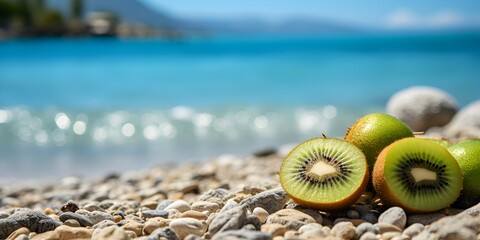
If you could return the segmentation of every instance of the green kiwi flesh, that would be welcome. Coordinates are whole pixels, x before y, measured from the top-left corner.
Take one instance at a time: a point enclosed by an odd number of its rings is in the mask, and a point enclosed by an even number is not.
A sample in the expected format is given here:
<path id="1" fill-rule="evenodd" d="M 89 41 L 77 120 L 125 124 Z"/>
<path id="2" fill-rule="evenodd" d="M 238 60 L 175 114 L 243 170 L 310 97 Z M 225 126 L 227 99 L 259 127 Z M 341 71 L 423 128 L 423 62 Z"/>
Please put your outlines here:
<path id="1" fill-rule="evenodd" d="M 352 144 L 340 139 L 316 138 L 304 142 L 300 144 L 291 151 L 282 163 L 279 173 L 281 185 L 290 197 L 296 202 L 304 205 L 323 210 L 334 210 L 344 208 L 349 206 L 356 202 L 363 192 L 368 181 L 368 168 L 365 156 L 359 148 Z"/>
<path id="2" fill-rule="evenodd" d="M 460 168 L 455 159 L 444 147 L 437 143 L 425 139 L 411 138 L 405 138 L 390 145 L 381 152 L 375 165 L 373 176 L 373 183 L 376 191 L 378 192 L 382 199 L 391 205 L 399 205 L 411 212 L 432 212 L 446 207 L 453 203 L 458 197 L 462 188 L 462 174 Z"/>

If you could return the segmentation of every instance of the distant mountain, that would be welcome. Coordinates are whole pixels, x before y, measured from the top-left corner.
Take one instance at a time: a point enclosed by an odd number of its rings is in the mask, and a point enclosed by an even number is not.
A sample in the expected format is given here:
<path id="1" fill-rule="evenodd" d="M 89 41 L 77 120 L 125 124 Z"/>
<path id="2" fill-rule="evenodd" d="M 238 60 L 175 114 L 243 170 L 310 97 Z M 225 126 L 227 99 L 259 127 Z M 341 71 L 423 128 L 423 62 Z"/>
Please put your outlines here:
<path id="1" fill-rule="evenodd" d="M 259 18 L 216 19 L 193 19 L 178 17 L 156 9 L 154 9 L 137 0 L 84 0 L 84 14 L 93 11 L 108 11 L 116 13 L 123 22 L 146 25 L 151 27 L 170 28 L 180 31 L 217 34 L 218 33 L 308 33 L 341 32 L 358 30 L 359 28 L 353 27 L 346 24 L 341 24 L 315 19 L 297 18 L 276 22 L 269 21 Z M 58 9 L 67 14 L 69 9 L 70 1 L 64 0 L 47 0 L 49 5 Z"/>

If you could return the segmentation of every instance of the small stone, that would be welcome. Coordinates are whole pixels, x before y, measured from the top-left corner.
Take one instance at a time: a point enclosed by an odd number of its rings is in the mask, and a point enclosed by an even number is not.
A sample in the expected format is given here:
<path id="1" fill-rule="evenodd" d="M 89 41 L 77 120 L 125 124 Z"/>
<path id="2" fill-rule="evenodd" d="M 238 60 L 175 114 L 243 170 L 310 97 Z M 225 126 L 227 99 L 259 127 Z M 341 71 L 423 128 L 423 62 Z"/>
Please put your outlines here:
<path id="1" fill-rule="evenodd" d="M 60 240 L 60 238 L 58 234 L 55 231 L 51 230 L 53 231 L 48 231 L 43 233 L 37 234 L 32 237 L 31 240 L 46 240 L 44 239 L 53 240 Z"/>
<path id="2" fill-rule="evenodd" d="M 272 236 L 268 234 L 258 231 L 238 230 L 228 230 L 230 231 L 225 231 L 217 234 L 213 236 L 212 240 L 223 240 L 227 239 L 244 240 L 271 240 Z"/>
<path id="3" fill-rule="evenodd" d="M 295 209 L 282 209 L 272 214 L 266 219 L 266 223 L 278 223 L 285 226 L 289 230 L 297 230 L 302 226 L 308 223 L 315 223 L 316 221 L 310 216 L 302 212 Z"/>
<path id="4" fill-rule="evenodd" d="M 92 236 L 92 240 L 125 240 L 129 239 L 127 235 L 123 229 L 117 226 L 111 226 L 101 229 L 95 230 Z"/>
<path id="5" fill-rule="evenodd" d="M 142 231 L 144 235 L 149 235 L 157 229 L 161 227 L 160 222 L 156 219 L 149 219 L 144 223 L 144 227 L 143 227 Z"/>
<path id="6" fill-rule="evenodd" d="M 391 240 L 408 240 L 412 239 L 408 236 L 403 234 L 401 235 L 397 235 L 390 239 Z"/>
<path id="7" fill-rule="evenodd" d="M 148 240 L 155 240 L 163 238 L 170 240 L 179 240 L 179 238 L 175 231 L 169 227 L 163 227 L 165 228 L 160 228 L 156 230 L 152 233 L 150 235 L 148 238 Z"/>
<path id="8" fill-rule="evenodd" d="M 423 225 L 428 225 L 446 216 L 445 214 L 439 213 L 425 213 L 423 214 L 410 214 L 408 217 L 407 221 L 407 225 L 411 225 L 415 223 L 419 223 Z"/>
<path id="9" fill-rule="evenodd" d="M 323 222 L 323 218 L 319 211 L 310 208 L 298 207 L 293 208 L 295 209 L 310 216 L 314 219 L 316 223 L 322 224 Z"/>
<path id="10" fill-rule="evenodd" d="M 232 199 L 228 199 L 223 207 L 220 211 L 220 212 L 224 212 L 229 210 L 235 207 L 239 206 L 239 205 L 236 201 Z"/>
<path id="11" fill-rule="evenodd" d="M 356 234 L 357 236 L 361 236 L 365 233 L 367 232 L 371 232 L 375 234 L 377 234 L 379 231 L 377 227 L 376 227 L 372 224 L 368 222 L 366 222 L 361 224 L 356 227 Z"/>
<path id="12" fill-rule="evenodd" d="M 389 100 L 387 104 L 387 113 L 395 116 L 406 123 L 413 131 L 423 131 L 436 126 L 443 126 L 448 123 L 449 123 L 457 111 L 457 104 L 453 97 L 447 93 L 437 88 L 421 86 L 415 86 L 400 91 L 394 94 Z"/>
<path id="13" fill-rule="evenodd" d="M 361 219 L 362 219 L 373 224 L 377 223 L 378 222 L 378 218 L 377 215 L 371 212 L 367 212 L 369 213 L 366 213 L 362 215 L 361 214 Z"/>
<path id="14" fill-rule="evenodd" d="M 351 219 L 357 219 L 361 216 L 360 215 L 356 210 L 351 210 L 353 209 L 347 211 L 347 217 Z"/>
<path id="15" fill-rule="evenodd" d="M 11 233 L 7 238 L 7 240 L 13 240 L 20 236 L 21 235 L 26 235 L 30 234 L 30 232 L 27 227 L 22 227 L 18 229 Z"/>
<path id="16" fill-rule="evenodd" d="M 169 214 L 169 212 L 165 210 L 145 210 L 140 212 L 140 217 L 146 219 L 153 218 L 157 217 L 168 218 Z"/>
<path id="17" fill-rule="evenodd" d="M 262 223 L 260 221 L 255 215 L 248 215 L 245 221 L 245 224 L 248 224 L 254 226 L 254 229 L 252 230 L 260 230 L 261 228 Z"/>
<path id="18" fill-rule="evenodd" d="M 287 231 L 286 227 L 280 224 L 276 223 L 273 223 L 269 224 L 265 224 L 261 226 L 261 231 L 269 234 L 273 236 L 271 237 L 279 236 L 283 236 L 283 234 Z"/>
<path id="19" fill-rule="evenodd" d="M 306 231 L 300 234 L 300 237 L 303 239 L 324 239 L 329 235 L 321 229 L 312 229 L 308 231 Z"/>
<path id="20" fill-rule="evenodd" d="M 93 224 L 95 224 L 104 220 L 113 220 L 113 216 L 112 215 L 105 212 L 95 210 L 95 211 L 90 212 L 88 215 L 88 217 Z"/>
<path id="21" fill-rule="evenodd" d="M 155 210 L 158 205 L 158 201 L 146 200 L 145 201 L 141 203 L 140 207 L 144 207 L 152 210 Z"/>
<path id="22" fill-rule="evenodd" d="M 192 234 L 187 235 L 184 239 L 185 240 L 201 240 L 203 239 L 199 236 Z"/>
<path id="23" fill-rule="evenodd" d="M 407 217 L 405 212 L 402 208 L 398 207 L 391 207 L 380 215 L 378 219 L 379 224 L 380 223 L 386 223 L 394 225 L 403 230 L 405 227 L 407 221 Z"/>
<path id="24" fill-rule="evenodd" d="M 11 215 L 5 212 L 0 212 L 0 219 L 4 219 L 9 217 Z M 48 215 L 47 213 L 46 215 Z"/>
<path id="25" fill-rule="evenodd" d="M 83 207 L 86 211 L 87 210 L 91 212 L 96 211 L 103 211 L 103 209 L 99 206 L 96 204 L 90 203 L 92 204 L 88 204 Z"/>
<path id="26" fill-rule="evenodd" d="M 331 233 L 337 237 L 341 239 L 354 239 L 356 235 L 356 230 L 353 224 L 349 222 L 341 222 L 336 224 L 335 224 L 331 230 Z"/>
<path id="27" fill-rule="evenodd" d="M 375 234 L 371 232 L 366 232 L 358 239 L 361 240 L 376 240 L 378 239 L 376 235 L 377 234 Z"/>
<path id="28" fill-rule="evenodd" d="M 45 215 L 49 215 L 56 214 L 56 211 L 54 209 L 50 208 L 45 208 L 43 211 L 43 212 Z"/>
<path id="29" fill-rule="evenodd" d="M 387 223 L 381 222 L 373 225 L 378 228 L 379 233 L 382 234 L 386 232 L 402 232 L 402 229 L 401 229 L 397 226 Z"/>
<path id="30" fill-rule="evenodd" d="M 61 225 L 60 224 L 44 214 L 42 212 L 33 210 L 26 210 L 22 211 L 18 211 L 13 214 L 7 218 L 0 219 L 0 239 L 4 239 L 8 237 L 11 233 L 18 229 L 22 227 L 26 227 L 31 232 L 41 233 L 52 230 Z"/>
<path id="31" fill-rule="evenodd" d="M 194 218 L 200 220 L 206 220 L 208 217 L 205 213 L 193 210 L 189 210 L 185 212 L 183 212 L 180 216 L 180 218 Z"/>
<path id="32" fill-rule="evenodd" d="M 183 200 L 176 200 L 165 208 L 164 210 L 168 210 L 175 209 L 179 211 L 179 212 L 183 212 L 187 211 L 191 209 L 190 204 Z"/>
<path id="33" fill-rule="evenodd" d="M 317 223 L 309 223 L 305 225 L 304 225 L 298 229 L 298 232 L 301 233 L 312 230 L 317 229 L 322 229 L 322 225 Z"/>
<path id="34" fill-rule="evenodd" d="M 192 203 L 191 208 L 193 210 L 199 211 L 200 212 L 204 211 L 215 212 L 219 209 L 220 209 L 220 205 L 219 204 L 205 201 L 200 201 Z"/>
<path id="35" fill-rule="evenodd" d="M 359 219 L 342 218 L 338 218 L 334 221 L 334 225 L 340 222 L 349 222 L 351 223 L 355 226 L 357 226 L 361 224 L 366 222 L 365 220 Z"/>
<path id="36" fill-rule="evenodd" d="M 25 234 L 22 234 L 13 239 L 16 240 L 30 240 L 30 237 L 29 236 Z"/>
<path id="37" fill-rule="evenodd" d="M 209 223 L 209 228 L 208 233 L 212 236 L 219 232 L 240 229 L 244 225 L 247 217 L 245 212 L 247 212 L 245 208 L 240 206 L 238 206 L 224 212 L 221 212 L 213 218 L 210 224 Z"/>
<path id="38" fill-rule="evenodd" d="M 173 229 L 176 232 L 180 239 L 182 239 L 186 236 L 190 234 L 201 236 L 205 233 L 205 227 L 202 222 L 196 219 L 192 218 L 178 218 L 180 219 L 175 219 L 170 222 L 169 227 Z"/>
<path id="39" fill-rule="evenodd" d="M 64 224 L 70 227 L 81 227 L 81 225 L 74 219 L 69 219 L 65 221 Z"/>
<path id="40" fill-rule="evenodd" d="M 400 236 L 401 236 L 401 232 L 386 232 L 381 235 L 382 236 L 382 240 L 390 240 L 395 237 Z"/>
<path id="41" fill-rule="evenodd" d="M 103 221 L 98 223 L 93 226 L 94 229 L 101 229 L 111 226 L 117 225 L 117 223 L 110 220 L 105 220 Z"/>
<path id="42" fill-rule="evenodd" d="M 121 218 L 123 217 L 119 215 L 114 215 L 113 217 L 113 221 L 117 223 L 124 219 L 125 218 Z"/>
<path id="43" fill-rule="evenodd" d="M 70 212 L 64 212 L 66 213 L 62 213 L 59 217 L 62 222 L 64 222 L 70 219 L 74 219 L 75 220 L 83 227 L 89 226 L 93 226 L 94 225 L 93 222 L 86 217 L 82 215 L 76 213 Z"/>
<path id="44" fill-rule="evenodd" d="M 252 214 L 258 217 L 261 223 L 263 223 L 269 215 L 269 213 L 264 209 L 260 207 L 257 207 L 253 209 Z"/>
<path id="45" fill-rule="evenodd" d="M 205 201 L 212 202 L 212 199 L 214 203 L 215 201 L 216 203 L 217 199 L 225 199 L 229 194 L 230 196 L 231 192 L 225 189 L 221 188 L 216 188 L 218 189 L 212 189 L 202 194 L 198 199 L 200 201 Z"/>
<path id="46" fill-rule="evenodd" d="M 287 230 L 284 235 L 285 240 L 296 240 L 300 239 L 300 233 L 297 231 L 291 230 Z"/>
<path id="47" fill-rule="evenodd" d="M 265 191 L 255 195 L 240 202 L 240 205 L 247 207 L 251 211 L 257 207 L 261 207 L 271 214 L 278 211 L 278 210 L 282 209 L 285 204 L 289 199 L 289 198 L 283 188 L 277 188 L 271 190 Z"/>
<path id="48" fill-rule="evenodd" d="M 144 224 L 134 221 L 128 221 L 126 224 L 121 227 L 122 228 L 126 231 L 132 231 L 138 236 L 142 236 L 142 232 L 144 225 Z"/>
<path id="49" fill-rule="evenodd" d="M 58 235 L 61 240 L 71 239 L 90 238 L 91 238 L 93 231 L 93 229 L 80 228 L 65 226 L 67 225 L 63 225 L 58 227 L 54 230 Z"/>
<path id="50" fill-rule="evenodd" d="M 176 201 L 174 200 L 173 200 L 168 199 L 164 200 L 157 205 L 156 210 L 165 210 L 166 206 L 167 207 L 174 202 Z"/>
<path id="51" fill-rule="evenodd" d="M 411 238 L 417 235 L 425 228 L 423 224 L 419 223 L 415 223 L 411 225 L 404 230 L 403 233 Z"/>

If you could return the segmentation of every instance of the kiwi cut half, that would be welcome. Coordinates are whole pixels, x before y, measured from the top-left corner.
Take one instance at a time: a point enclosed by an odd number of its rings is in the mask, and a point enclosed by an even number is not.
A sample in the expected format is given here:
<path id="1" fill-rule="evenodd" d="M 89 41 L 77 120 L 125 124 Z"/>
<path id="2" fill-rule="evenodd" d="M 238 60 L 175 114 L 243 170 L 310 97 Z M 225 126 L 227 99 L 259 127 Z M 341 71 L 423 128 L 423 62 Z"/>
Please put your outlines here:
<path id="1" fill-rule="evenodd" d="M 295 147 L 287 156 L 283 161 L 279 173 L 280 181 L 283 188 L 292 199 L 299 204 L 325 211 L 338 210 L 348 207 L 356 202 L 364 191 L 369 177 L 368 167 L 365 156 L 359 148 L 354 145 L 343 140 L 330 138 L 315 138 L 304 142 Z"/>
<path id="2" fill-rule="evenodd" d="M 462 188 L 462 174 L 459 166 L 455 159 L 448 151 L 448 150 L 436 142 L 424 139 L 414 138 L 406 138 L 397 141 L 386 147 L 380 154 L 377 159 L 373 172 L 373 184 L 376 191 L 384 203 L 401 207 L 408 212 L 433 212 L 447 207 L 455 201 L 458 197 Z"/>

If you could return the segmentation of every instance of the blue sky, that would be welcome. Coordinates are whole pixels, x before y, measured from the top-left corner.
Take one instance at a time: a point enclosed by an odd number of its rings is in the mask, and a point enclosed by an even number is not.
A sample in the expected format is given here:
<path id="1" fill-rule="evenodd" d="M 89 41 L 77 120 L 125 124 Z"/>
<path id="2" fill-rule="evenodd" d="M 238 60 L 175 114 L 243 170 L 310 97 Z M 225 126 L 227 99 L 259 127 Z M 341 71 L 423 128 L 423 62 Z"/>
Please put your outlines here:
<path id="1" fill-rule="evenodd" d="M 280 0 L 246 0 L 238 1 L 216 0 L 140 0 L 178 17 L 193 18 L 197 17 L 218 19 L 252 17 L 257 17 L 272 21 L 277 21 L 289 18 L 302 17 L 339 22 L 371 27 L 390 28 L 433 28 L 467 26 L 480 26 L 480 1 L 476 0 L 449 1 L 439 0 L 370 1 L 347 0 L 335 1 L 305 0 L 288 1 Z"/>

